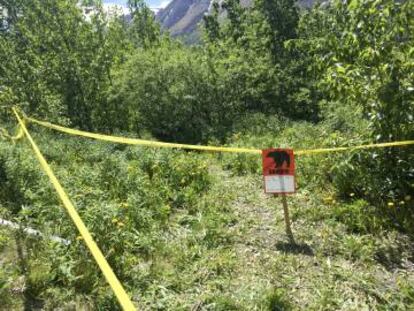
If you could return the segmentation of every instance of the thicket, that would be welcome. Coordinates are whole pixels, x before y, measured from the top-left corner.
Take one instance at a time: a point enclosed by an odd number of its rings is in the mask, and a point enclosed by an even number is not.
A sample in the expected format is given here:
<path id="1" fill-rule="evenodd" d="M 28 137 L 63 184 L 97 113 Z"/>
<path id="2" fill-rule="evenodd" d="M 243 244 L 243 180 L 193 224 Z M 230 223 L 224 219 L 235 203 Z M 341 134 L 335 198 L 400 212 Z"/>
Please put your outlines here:
<path id="1" fill-rule="evenodd" d="M 377 142 L 406 140 L 414 138 L 414 102 L 413 71 L 414 67 L 413 32 L 414 3 L 410 1 L 380 1 L 338 1 L 323 9 L 316 9 L 304 15 L 300 28 L 301 38 L 295 42 L 288 42 L 295 48 L 306 52 L 312 59 L 310 68 L 320 73 L 318 85 L 324 90 L 324 98 L 329 101 L 323 104 L 325 111 L 332 111 L 332 107 L 347 107 L 360 113 L 356 117 L 361 123 L 368 122 L 367 133 L 361 133 L 363 142 Z M 352 190 L 362 196 L 374 200 L 381 198 L 391 200 L 400 200 L 413 193 L 414 170 L 412 165 L 414 153 L 411 147 L 376 150 L 367 154 L 356 153 L 347 160 L 341 163 L 336 185 L 343 190 Z M 336 118 L 340 118 L 343 108 L 339 108 L 336 113 Z"/>
<path id="2" fill-rule="evenodd" d="M 205 17 L 203 41 L 199 46 L 187 47 L 164 36 L 142 1 L 129 1 L 133 22 L 115 18 L 107 20 L 98 1 L 95 16 L 89 21 L 85 20 L 75 1 L 50 0 L 46 1 L 27 0 L 17 3 L 6 1 L 0 3 L 10 10 L 9 18 L 1 34 L 0 99 L 3 106 L 19 105 L 29 114 L 53 121 L 89 130 L 134 132 L 139 135 L 148 132 L 161 140 L 195 143 L 214 141 L 224 142 L 251 113 L 262 113 L 288 119 L 315 122 L 335 119 L 332 130 L 343 134 L 351 118 L 369 124 L 365 130 L 355 133 L 361 143 L 406 140 L 414 137 L 413 34 L 413 2 L 384 0 L 350 1 L 336 1 L 305 11 L 298 8 L 294 0 L 256 1 L 251 8 L 243 8 L 237 0 L 214 4 L 211 14 Z M 400 199 L 411 193 L 414 178 L 412 148 L 395 148 L 375 151 L 366 155 L 354 154 L 338 171 L 336 182 L 342 192 L 354 191 L 363 196 L 366 191 L 371 198 Z M 222 10 L 227 11 L 227 18 L 221 22 Z"/>

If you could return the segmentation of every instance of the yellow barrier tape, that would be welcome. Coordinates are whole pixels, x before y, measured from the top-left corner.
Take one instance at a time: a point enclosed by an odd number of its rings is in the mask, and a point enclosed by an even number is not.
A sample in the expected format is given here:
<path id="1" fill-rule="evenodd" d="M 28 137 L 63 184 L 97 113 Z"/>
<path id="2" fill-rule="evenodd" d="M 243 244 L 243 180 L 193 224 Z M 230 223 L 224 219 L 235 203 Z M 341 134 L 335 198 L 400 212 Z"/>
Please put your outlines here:
<path id="1" fill-rule="evenodd" d="M 345 147 L 329 148 L 325 148 L 309 150 L 301 150 L 295 151 L 295 155 L 304 155 L 315 154 L 331 152 L 345 151 L 356 150 L 364 149 L 377 148 L 393 147 L 402 146 L 414 145 L 414 140 L 409 140 L 407 141 L 390 142 L 386 143 L 371 144 L 355 146 Z"/>
<path id="2" fill-rule="evenodd" d="M 154 147 L 175 148 L 208 151 L 221 152 L 242 153 L 261 154 L 261 149 L 238 148 L 228 147 L 206 146 L 182 144 L 160 142 L 154 141 L 106 135 L 93 133 L 64 127 L 47 122 L 41 121 L 31 118 L 26 118 L 27 120 L 47 128 L 53 129 L 62 132 L 73 135 L 91 138 L 106 141 L 125 144 L 147 146 Z M 346 151 L 362 149 L 377 148 L 392 147 L 399 146 L 414 145 L 414 140 L 405 141 L 382 143 L 346 147 L 326 148 L 307 150 L 295 150 L 295 155 L 305 155 L 325 153 L 331 152 Z"/>
<path id="3" fill-rule="evenodd" d="M 48 122 L 39 121 L 31 118 L 26 118 L 30 121 L 39 125 L 69 134 L 91 138 L 101 140 L 118 143 L 133 145 L 138 145 L 154 147 L 174 148 L 207 151 L 223 152 L 244 153 L 248 153 L 261 154 L 261 150 L 244 148 L 219 147 L 181 144 L 161 142 L 138 139 L 105 135 L 92 133 L 68 128 L 52 124 Z"/>
<path id="4" fill-rule="evenodd" d="M 85 242 L 113 291 L 123 309 L 128 311 L 132 310 L 136 310 L 132 302 L 118 279 L 112 270 L 101 251 L 95 242 L 63 188 L 45 159 L 31 136 L 15 108 L 12 109 L 19 123 L 30 143 L 44 171 L 49 177 L 51 182 L 58 194 L 62 202 Z"/>

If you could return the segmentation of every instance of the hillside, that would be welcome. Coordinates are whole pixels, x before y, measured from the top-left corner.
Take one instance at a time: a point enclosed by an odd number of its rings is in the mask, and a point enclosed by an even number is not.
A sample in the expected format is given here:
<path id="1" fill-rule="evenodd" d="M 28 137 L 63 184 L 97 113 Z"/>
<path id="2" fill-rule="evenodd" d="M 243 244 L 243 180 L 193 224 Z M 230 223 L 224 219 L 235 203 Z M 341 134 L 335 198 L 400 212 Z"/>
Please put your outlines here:
<path id="1" fill-rule="evenodd" d="M 212 0 L 174 0 L 164 9 L 160 10 L 157 14 L 157 18 L 163 27 L 169 30 L 173 36 L 188 34 L 194 31 L 204 15 L 208 12 Z M 310 7 L 316 1 L 312 0 L 300 0 L 298 2 L 301 7 Z M 242 5 L 247 6 L 251 5 L 252 0 L 241 0 Z"/>
<path id="2" fill-rule="evenodd" d="M 178 35 L 194 31 L 197 25 L 200 21 L 205 13 L 208 11 L 210 0 L 175 0 L 170 3 L 166 8 L 160 11 L 157 15 L 158 20 L 160 21 L 163 27 L 169 29 L 172 35 Z"/>

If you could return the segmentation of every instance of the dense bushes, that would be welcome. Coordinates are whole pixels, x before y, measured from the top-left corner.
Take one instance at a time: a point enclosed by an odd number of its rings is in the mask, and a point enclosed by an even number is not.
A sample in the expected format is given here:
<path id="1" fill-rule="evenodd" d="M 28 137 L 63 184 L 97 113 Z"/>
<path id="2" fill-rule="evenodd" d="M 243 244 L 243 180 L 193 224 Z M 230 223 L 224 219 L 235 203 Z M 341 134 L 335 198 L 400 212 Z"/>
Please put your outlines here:
<path id="1" fill-rule="evenodd" d="M 195 143 L 206 140 L 213 135 L 223 135 L 223 129 L 228 127 L 235 113 L 231 102 L 225 101 L 219 101 L 216 97 L 224 97 L 224 94 L 220 94 L 210 79 L 207 64 L 203 63 L 202 57 L 198 52 L 185 49 L 177 44 L 165 43 L 164 47 L 142 51 L 132 57 L 118 74 L 114 89 L 115 94 L 114 99 L 119 106 L 124 105 L 125 115 L 120 118 L 127 118 L 131 130 L 136 131 L 147 129 L 155 136 L 164 140 Z M 228 113 L 224 114 L 225 109 Z"/>
<path id="2" fill-rule="evenodd" d="M 252 51 L 237 48 L 230 50 L 212 47 L 208 53 L 198 48 L 189 49 L 175 43 L 165 42 L 162 46 L 141 52 L 133 56 L 116 75 L 112 95 L 113 103 L 118 109 L 114 110 L 117 120 L 128 119 L 129 129 L 135 131 L 142 129 L 148 130 L 155 136 L 161 139 L 191 143 L 206 142 L 211 139 L 223 140 L 230 133 L 240 117 L 254 111 L 269 111 L 273 107 L 272 98 L 278 78 L 273 69 L 268 56 L 258 56 Z"/>
<path id="3" fill-rule="evenodd" d="M 8 11 L 7 20 L 0 20 L 0 106 L 9 108 L 13 105 L 19 105 L 26 113 L 62 123 L 90 130 L 95 129 L 110 130 L 114 128 L 108 115 L 108 91 L 112 83 L 112 70 L 124 62 L 127 56 L 136 48 L 148 47 L 158 42 L 159 28 L 155 23 L 152 15 L 142 1 L 131 1 L 132 23 L 127 25 L 122 18 L 112 18 L 105 15 L 100 1 L 88 1 L 94 12 L 86 18 L 80 6 L 81 1 L 71 0 L 24 0 L 19 2 L 0 1 L 0 6 Z M 4 116 L 1 109 L 0 117 Z"/>
<path id="4" fill-rule="evenodd" d="M 74 124 L 88 129 L 92 129 L 92 111 L 105 102 L 103 90 L 108 87 L 109 81 L 108 73 L 112 60 L 117 55 L 117 50 L 112 47 L 115 42 L 111 42 L 111 29 L 106 32 L 102 14 L 98 15 L 92 22 L 87 22 L 83 17 L 80 9 L 76 7 L 76 1 L 66 1 L 53 0 L 49 1 L 21 1 L 12 7 L 7 3 L 0 2 L 10 11 L 8 28 L 0 33 L 1 48 L 0 85 L 2 89 L 2 103 L 8 106 L 19 104 L 29 113 L 40 115 L 62 122 L 68 119 Z"/>
<path id="5" fill-rule="evenodd" d="M 240 129 L 258 127 L 251 114 L 262 114 L 278 119 L 317 122 L 330 139 L 294 137 L 287 128 L 285 146 L 306 146 L 314 139 L 320 142 L 316 147 L 324 145 L 349 145 L 410 139 L 414 136 L 413 50 L 413 2 L 384 0 L 354 1 L 334 1 L 307 11 L 299 11 L 292 0 L 271 2 L 258 1 L 251 8 L 243 8 L 238 1 L 224 1 L 221 6 L 215 5 L 212 14 L 205 18 L 204 38 L 201 46 L 187 47 L 162 36 L 144 6 L 135 1 L 134 22 L 129 26 L 116 19 L 106 24 L 102 12 L 89 22 L 84 21 L 74 2 L 49 1 L 22 1 L 19 14 L 10 21 L 10 30 L 1 32 L 2 52 L 0 101 L 8 106 L 19 100 L 26 111 L 60 123 L 70 122 L 79 127 L 109 132 L 121 130 L 143 135 L 149 133 L 162 140 L 192 143 L 224 142 L 239 143 L 233 136 L 242 134 Z M 412 146 L 347 154 L 342 161 L 326 162 L 324 169 L 342 197 L 351 192 L 375 203 L 401 202 L 411 194 L 414 175 Z M 282 146 L 271 137 L 256 139 L 257 133 L 249 132 L 244 138 L 243 144 L 251 144 L 255 139 L 258 146 Z M 230 163 L 240 173 L 258 170 L 258 166 L 241 155 L 238 161 Z M 39 27 L 27 27 L 35 24 L 44 10 L 46 22 Z M 219 10 L 227 10 L 228 18 L 221 22 Z M 315 136 L 312 123 L 304 123 Z M 273 16 L 283 17 L 283 24 Z M 268 131 L 280 131 L 275 126 Z M 81 27 L 73 27 L 78 21 Z"/>
<path id="6" fill-rule="evenodd" d="M 376 1 L 335 1 L 323 9 L 317 8 L 302 18 L 301 37 L 296 43 L 302 49 L 306 49 L 313 59 L 312 67 L 318 72 L 319 84 L 325 91 L 325 98 L 332 102 L 361 112 L 357 122 L 368 123 L 369 135 L 363 135 L 367 141 L 377 142 L 407 140 L 414 138 L 414 96 L 412 80 L 414 54 L 412 52 L 414 22 L 413 24 L 414 5 L 412 1 L 404 1 L 398 2 L 386 0 Z M 412 192 L 412 183 L 414 179 L 412 146 L 392 149 L 376 150 L 369 153 L 357 153 L 336 168 L 339 176 L 337 185 L 345 191 L 366 191 L 372 199 L 399 201 Z M 331 103 L 327 103 L 323 110 L 330 110 Z M 341 110 L 336 109 L 336 118 L 340 117 Z"/>

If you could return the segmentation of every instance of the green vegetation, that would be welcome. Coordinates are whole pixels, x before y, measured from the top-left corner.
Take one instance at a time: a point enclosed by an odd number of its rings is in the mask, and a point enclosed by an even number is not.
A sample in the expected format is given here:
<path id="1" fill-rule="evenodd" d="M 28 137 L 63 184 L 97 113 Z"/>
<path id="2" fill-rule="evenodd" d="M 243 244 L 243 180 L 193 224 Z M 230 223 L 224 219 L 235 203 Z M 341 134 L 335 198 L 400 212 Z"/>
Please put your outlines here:
<path id="1" fill-rule="evenodd" d="M 106 17 L 99 1 L 89 1 L 97 13 L 87 21 L 74 0 L 0 0 L 9 13 L 0 30 L 0 125 L 13 134 L 16 122 L 9 108 L 16 105 L 28 115 L 59 124 L 96 132 L 177 142 L 265 148 L 280 146 L 298 150 L 414 139 L 414 2 L 385 0 L 333 1 L 307 11 L 297 8 L 293 0 L 256 0 L 251 8 L 243 8 L 237 0 L 228 0 L 214 5 L 212 13 L 204 18 L 202 43 L 189 47 L 163 34 L 143 1 L 129 1 L 133 21 Z M 117 145 L 64 135 L 29 124 L 29 129 L 107 259 L 139 309 L 148 310 L 410 310 L 414 308 L 414 167 L 413 147 L 364 150 L 296 157 L 298 193 L 288 198 L 297 245 L 290 244 L 284 232 L 282 202 L 262 193 L 261 158 L 255 155 L 207 153 Z M 0 226 L 0 302 L 4 310 L 119 310 L 117 301 L 24 139 L 12 143 L 1 131 L 0 136 L 0 217 L 42 232 L 44 237 L 28 235 L 21 229 Z M 67 245 L 51 240 L 56 235 L 71 242 Z M 227 10 L 227 18 L 222 20 L 222 9 Z"/>

